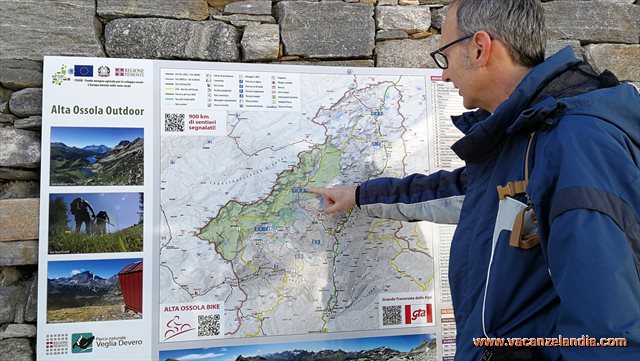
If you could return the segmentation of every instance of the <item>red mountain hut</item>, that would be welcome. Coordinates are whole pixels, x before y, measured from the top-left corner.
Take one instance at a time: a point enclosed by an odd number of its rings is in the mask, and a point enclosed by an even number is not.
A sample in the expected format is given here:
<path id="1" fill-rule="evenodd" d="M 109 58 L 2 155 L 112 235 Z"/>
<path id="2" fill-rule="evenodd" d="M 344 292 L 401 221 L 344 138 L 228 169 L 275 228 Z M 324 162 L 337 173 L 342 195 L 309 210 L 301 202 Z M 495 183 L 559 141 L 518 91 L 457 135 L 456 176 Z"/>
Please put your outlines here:
<path id="1" fill-rule="evenodd" d="M 126 307 L 140 313 L 142 312 L 142 281 L 143 261 L 138 261 L 126 265 L 118 274 L 119 281 L 121 286 L 124 302 Z"/>

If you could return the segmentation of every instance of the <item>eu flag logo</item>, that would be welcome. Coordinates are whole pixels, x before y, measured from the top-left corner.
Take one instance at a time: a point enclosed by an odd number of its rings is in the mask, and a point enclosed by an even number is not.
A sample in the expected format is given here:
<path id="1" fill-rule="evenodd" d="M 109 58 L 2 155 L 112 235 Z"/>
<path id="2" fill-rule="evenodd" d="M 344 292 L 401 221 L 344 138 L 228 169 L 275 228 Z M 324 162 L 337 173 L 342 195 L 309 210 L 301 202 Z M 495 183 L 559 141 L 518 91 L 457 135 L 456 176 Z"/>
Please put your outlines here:
<path id="1" fill-rule="evenodd" d="M 93 77 L 93 66 L 89 65 L 74 65 L 74 76 L 79 77 Z"/>

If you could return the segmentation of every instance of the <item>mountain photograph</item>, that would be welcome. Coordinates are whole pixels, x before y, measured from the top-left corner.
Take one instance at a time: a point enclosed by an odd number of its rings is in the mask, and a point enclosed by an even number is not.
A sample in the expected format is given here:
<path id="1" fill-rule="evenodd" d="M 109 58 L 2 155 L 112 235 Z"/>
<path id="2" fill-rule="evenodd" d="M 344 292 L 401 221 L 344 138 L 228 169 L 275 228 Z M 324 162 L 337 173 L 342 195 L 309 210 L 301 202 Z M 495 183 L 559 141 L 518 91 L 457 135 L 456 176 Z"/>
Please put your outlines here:
<path id="1" fill-rule="evenodd" d="M 134 311 L 136 305 L 127 305 L 125 300 L 130 299 L 131 294 L 142 290 L 121 288 L 120 277 L 135 277 L 139 276 L 125 271 L 142 260 L 140 259 L 109 259 L 107 260 L 56 261 L 48 262 L 47 293 L 47 323 L 58 323 L 138 319 L 142 317 L 142 313 Z"/>
<path id="2" fill-rule="evenodd" d="M 164 361 L 185 361 L 190 360 L 213 361 L 410 361 L 437 361 L 437 340 L 435 334 L 411 334 L 406 335 L 313 341 L 272 344 L 255 344 L 197 349 L 161 351 L 160 359 Z"/>
<path id="3" fill-rule="evenodd" d="M 342 350 L 323 350 L 315 352 L 311 351 L 299 350 L 287 351 L 257 356 L 238 356 L 234 361 L 403 361 L 407 360 L 418 361 L 436 361 L 437 357 L 436 346 L 436 340 L 433 339 L 407 352 L 398 351 L 392 348 L 383 346 L 373 349 L 347 352 Z M 427 348 L 427 343 L 431 344 Z"/>
<path id="4" fill-rule="evenodd" d="M 142 128 L 100 128 L 78 127 L 51 127 L 50 159 L 50 182 L 51 186 L 74 185 L 98 186 L 107 185 L 143 185 L 143 171 L 144 165 L 143 158 L 144 140 Z"/>

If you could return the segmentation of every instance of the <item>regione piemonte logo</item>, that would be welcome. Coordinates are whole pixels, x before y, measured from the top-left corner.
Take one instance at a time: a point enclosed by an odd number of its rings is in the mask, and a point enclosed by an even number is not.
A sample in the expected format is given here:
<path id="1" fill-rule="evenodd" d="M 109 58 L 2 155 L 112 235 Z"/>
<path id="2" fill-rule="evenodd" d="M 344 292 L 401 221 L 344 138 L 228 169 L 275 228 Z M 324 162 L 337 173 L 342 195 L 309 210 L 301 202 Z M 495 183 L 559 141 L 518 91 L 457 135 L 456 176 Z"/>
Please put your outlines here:
<path id="1" fill-rule="evenodd" d="M 121 68 L 117 67 L 116 69 L 115 67 L 115 76 L 120 77 L 118 76 L 127 77 L 143 77 L 144 75 L 144 69 L 142 68 Z"/>

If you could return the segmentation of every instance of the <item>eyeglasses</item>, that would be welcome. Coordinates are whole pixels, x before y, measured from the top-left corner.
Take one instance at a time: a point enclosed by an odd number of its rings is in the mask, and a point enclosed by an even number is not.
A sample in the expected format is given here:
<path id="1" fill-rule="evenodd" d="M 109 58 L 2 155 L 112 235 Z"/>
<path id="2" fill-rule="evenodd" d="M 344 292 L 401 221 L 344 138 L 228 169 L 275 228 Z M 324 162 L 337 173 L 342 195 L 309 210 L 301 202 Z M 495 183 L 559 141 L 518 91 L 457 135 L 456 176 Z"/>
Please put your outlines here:
<path id="1" fill-rule="evenodd" d="M 472 37 L 475 34 L 473 34 L 458 39 L 449 43 L 438 49 L 430 53 L 430 55 L 433 59 L 438 67 L 444 70 L 448 68 L 448 60 L 445 54 L 441 53 L 446 49 L 456 44 Z"/>

